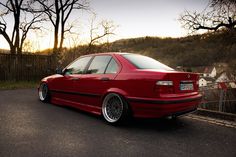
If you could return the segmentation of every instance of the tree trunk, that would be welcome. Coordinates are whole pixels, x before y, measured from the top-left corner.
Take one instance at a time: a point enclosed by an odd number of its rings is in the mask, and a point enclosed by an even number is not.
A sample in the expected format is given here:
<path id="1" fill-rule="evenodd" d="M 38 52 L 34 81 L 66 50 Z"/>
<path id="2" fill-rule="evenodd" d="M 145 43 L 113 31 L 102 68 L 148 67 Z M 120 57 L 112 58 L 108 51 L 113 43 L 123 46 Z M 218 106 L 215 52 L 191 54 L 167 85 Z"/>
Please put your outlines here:
<path id="1" fill-rule="evenodd" d="M 64 24 L 64 13 L 62 10 L 61 19 L 61 33 L 60 42 L 59 49 L 61 50 L 63 46 L 64 38 L 65 22 Z"/>
<path id="2" fill-rule="evenodd" d="M 20 24 L 20 6 L 19 8 L 18 3 L 16 3 L 17 10 L 16 11 L 14 15 L 15 19 L 15 25 L 14 30 L 15 28 L 16 35 L 14 43 L 15 49 L 17 54 L 21 54 L 19 46 L 20 46 L 20 42 L 19 44 L 20 40 L 19 26 Z"/>
<path id="3" fill-rule="evenodd" d="M 54 35 L 54 44 L 53 51 L 57 51 L 58 41 L 58 26 L 55 26 L 55 28 L 54 32 L 55 30 Z"/>
<path id="4" fill-rule="evenodd" d="M 0 30 L 0 34 L 3 35 L 4 39 L 5 38 L 8 43 L 10 48 L 10 52 L 11 54 L 15 54 L 17 52 L 15 52 L 13 43 L 5 31 Z"/>
<path id="5" fill-rule="evenodd" d="M 63 46 L 64 38 L 64 24 L 62 22 L 61 27 L 61 33 L 60 44 L 59 49 L 61 50 Z"/>
<path id="6" fill-rule="evenodd" d="M 60 16 L 60 12 L 58 4 L 59 6 L 58 2 L 59 4 L 58 0 L 55 0 L 56 15 L 56 19 L 54 27 L 55 28 L 54 31 L 54 45 L 53 49 L 54 53 L 57 52 L 58 44 L 58 36 L 59 28 Z"/>

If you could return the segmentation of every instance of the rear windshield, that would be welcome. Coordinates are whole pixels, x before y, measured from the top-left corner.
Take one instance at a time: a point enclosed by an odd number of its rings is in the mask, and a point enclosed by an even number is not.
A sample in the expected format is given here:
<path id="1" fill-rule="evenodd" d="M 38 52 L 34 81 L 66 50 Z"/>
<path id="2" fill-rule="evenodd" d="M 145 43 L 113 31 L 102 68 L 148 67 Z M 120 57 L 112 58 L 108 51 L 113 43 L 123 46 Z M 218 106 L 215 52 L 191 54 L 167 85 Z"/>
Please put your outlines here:
<path id="1" fill-rule="evenodd" d="M 125 58 L 129 61 L 139 69 L 149 69 L 166 70 L 168 71 L 175 70 L 165 65 L 154 59 L 149 57 L 136 54 L 123 54 L 124 59 Z"/>

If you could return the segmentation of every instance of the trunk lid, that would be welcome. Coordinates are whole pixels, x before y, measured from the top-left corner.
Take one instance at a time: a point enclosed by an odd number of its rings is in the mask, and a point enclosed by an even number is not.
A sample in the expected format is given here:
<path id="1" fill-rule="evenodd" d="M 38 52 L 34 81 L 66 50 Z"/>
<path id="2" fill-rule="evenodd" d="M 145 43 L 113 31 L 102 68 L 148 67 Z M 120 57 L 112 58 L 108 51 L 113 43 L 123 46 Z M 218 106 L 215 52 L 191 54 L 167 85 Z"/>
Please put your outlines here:
<path id="1" fill-rule="evenodd" d="M 172 72 L 167 72 L 166 78 L 169 80 L 173 81 L 173 85 L 174 91 L 175 94 L 182 93 L 189 93 L 198 91 L 198 78 L 199 78 L 198 74 L 187 72 L 179 72 L 176 71 Z"/>

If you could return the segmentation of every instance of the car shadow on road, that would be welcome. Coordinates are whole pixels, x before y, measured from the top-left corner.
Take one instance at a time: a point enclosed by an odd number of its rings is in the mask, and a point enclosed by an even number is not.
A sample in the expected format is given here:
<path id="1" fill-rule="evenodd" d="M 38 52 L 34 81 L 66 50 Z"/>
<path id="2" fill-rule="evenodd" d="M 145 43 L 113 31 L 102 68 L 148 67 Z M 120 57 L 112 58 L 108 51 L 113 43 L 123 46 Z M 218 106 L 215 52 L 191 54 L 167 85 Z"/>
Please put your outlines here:
<path id="1" fill-rule="evenodd" d="M 152 119 L 141 119 L 133 118 L 123 125 L 121 126 L 122 128 L 124 127 L 128 129 L 136 129 L 147 130 L 164 131 L 175 131 L 179 129 L 183 129 L 181 128 L 186 127 L 191 124 L 187 122 L 185 118 L 180 117 L 176 119 L 173 119 L 160 118 Z"/>
<path id="2" fill-rule="evenodd" d="M 187 128 L 188 126 L 192 126 L 192 125 L 186 118 L 182 117 L 178 117 L 175 119 L 158 118 L 154 119 L 148 118 L 150 119 L 134 118 L 130 118 L 126 121 L 120 124 L 116 125 L 112 125 L 107 123 L 102 117 L 102 116 L 92 114 L 72 107 L 66 106 L 58 106 L 70 111 L 75 112 L 86 117 L 87 118 L 96 122 L 100 124 L 98 125 L 103 125 L 107 127 L 111 127 L 119 129 L 123 129 L 127 130 L 128 129 L 132 130 L 133 129 L 146 130 L 165 131 L 175 131 L 182 128 Z"/>

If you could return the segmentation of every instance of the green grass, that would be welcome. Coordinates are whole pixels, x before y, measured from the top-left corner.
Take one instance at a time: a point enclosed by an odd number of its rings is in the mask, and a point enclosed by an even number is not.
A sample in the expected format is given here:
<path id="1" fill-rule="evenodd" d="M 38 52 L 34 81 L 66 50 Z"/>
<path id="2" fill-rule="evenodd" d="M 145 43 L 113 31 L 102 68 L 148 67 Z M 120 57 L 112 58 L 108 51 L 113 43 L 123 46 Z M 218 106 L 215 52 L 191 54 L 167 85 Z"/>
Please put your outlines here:
<path id="1" fill-rule="evenodd" d="M 19 89 L 32 88 L 36 88 L 38 87 L 39 81 L 0 81 L 0 90 L 13 89 Z"/>

